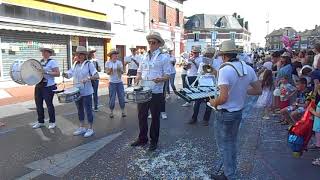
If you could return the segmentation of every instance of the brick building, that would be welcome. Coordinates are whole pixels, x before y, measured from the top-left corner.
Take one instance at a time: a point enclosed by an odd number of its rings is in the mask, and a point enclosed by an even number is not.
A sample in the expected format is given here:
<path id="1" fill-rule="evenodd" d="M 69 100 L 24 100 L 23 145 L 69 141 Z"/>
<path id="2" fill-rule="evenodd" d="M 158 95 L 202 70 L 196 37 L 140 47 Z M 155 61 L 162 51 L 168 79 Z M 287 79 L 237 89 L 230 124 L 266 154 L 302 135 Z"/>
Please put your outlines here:
<path id="1" fill-rule="evenodd" d="M 266 49 L 272 51 L 274 51 L 279 50 L 284 48 L 284 46 L 282 42 L 281 41 L 282 36 L 286 36 L 293 37 L 297 35 L 297 31 L 294 28 L 290 27 L 285 27 L 273 31 L 265 37 L 266 41 Z M 299 48 L 298 43 L 294 46 L 294 50 L 295 49 Z"/>
<path id="2" fill-rule="evenodd" d="M 183 19 L 184 21 L 183 12 L 183 2 L 186 0 L 150 0 L 150 31 L 154 30 L 160 33 L 165 40 L 168 46 L 174 49 L 175 55 L 178 56 L 184 51 L 183 36 Z"/>

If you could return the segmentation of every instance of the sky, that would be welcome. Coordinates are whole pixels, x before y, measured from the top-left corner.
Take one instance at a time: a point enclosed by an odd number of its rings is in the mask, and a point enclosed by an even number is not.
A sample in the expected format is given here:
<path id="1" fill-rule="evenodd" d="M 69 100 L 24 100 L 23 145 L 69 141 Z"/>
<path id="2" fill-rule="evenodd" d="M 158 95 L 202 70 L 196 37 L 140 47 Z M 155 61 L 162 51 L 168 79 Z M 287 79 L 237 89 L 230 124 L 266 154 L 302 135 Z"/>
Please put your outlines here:
<path id="1" fill-rule="evenodd" d="M 226 14 L 231 15 L 235 12 L 249 22 L 249 30 L 252 34 L 252 42 L 259 43 L 263 46 L 265 42 L 264 38 L 267 33 L 267 26 L 266 21 L 269 16 L 269 34 L 272 30 L 284 27 L 292 27 L 298 31 L 302 31 L 306 29 L 313 29 L 316 24 L 320 26 L 320 0 L 188 0 L 184 2 L 184 16 L 190 16 L 194 14 L 199 14 L 203 13 L 208 14 Z"/>

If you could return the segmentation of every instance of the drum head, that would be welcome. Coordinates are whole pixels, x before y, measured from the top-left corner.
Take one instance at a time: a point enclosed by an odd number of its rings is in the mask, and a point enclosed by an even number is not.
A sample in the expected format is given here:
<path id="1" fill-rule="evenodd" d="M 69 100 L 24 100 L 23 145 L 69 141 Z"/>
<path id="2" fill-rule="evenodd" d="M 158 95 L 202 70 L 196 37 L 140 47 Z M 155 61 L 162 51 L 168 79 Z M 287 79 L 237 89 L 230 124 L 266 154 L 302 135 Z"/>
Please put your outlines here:
<path id="1" fill-rule="evenodd" d="M 154 81 L 150 80 L 141 80 L 141 84 L 140 85 L 144 87 L 148 87 L 152 89 L 156 84 Z"/>
<path id="2" fill-rule="evenodd" d="M 68 88 L 64 90 L 64 93 L 67 94 L 71 94 L 76 93 L 80 91 L 79 88 L 75 87 L 70 87 L 72 88 Z"/>
<path id="3" fill-rule="evenodd" d="M 43 78 L 43 70 L 42 66 L 39 61 L 38 61 L 34 59 L 30 59 L 26 61 L 21 65 L 21 75 L 22 79 L 26 84 L 31 85 L 35 85 L 39 83 Z"/>
<path id="4" fill-rule="evenodd" d="M 21 75 L 20 68 L 21 63 L 17 62 L 13 63 L 10 67 L 10 76 L 13 81 L 19 84 L 25 84 L 22 79 Z"/>

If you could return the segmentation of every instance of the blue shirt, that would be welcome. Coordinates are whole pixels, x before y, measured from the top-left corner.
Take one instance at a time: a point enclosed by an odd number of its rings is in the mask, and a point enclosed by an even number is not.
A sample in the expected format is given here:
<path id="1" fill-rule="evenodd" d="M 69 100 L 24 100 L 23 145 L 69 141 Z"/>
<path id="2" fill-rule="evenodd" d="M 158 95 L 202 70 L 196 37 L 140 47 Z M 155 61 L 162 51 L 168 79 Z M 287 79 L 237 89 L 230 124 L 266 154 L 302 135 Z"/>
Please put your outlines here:
<path id="1" fill-rule="evenodd" d="M 289 82 L 292 82 L 292 72 L 293 72 L 291 64 L 287 64 L 286 66 L 280 68 L 280 69 L 277 74 L 277 80 L 279 80 L 285 76 L 288 76 Z"/>
<path id="2" fill-rule="evenodd" d="M 314 116 L 313 131 L 319 133 L 320 131 L 320 118 L 316 116 Z M 320 102 L 319 102 L 316 107 L 316 112 L 320 112 Z"/>
<path id="3" fill-rule="evenodd" d="M 51 71 L 55 68 L 58 68 L 58 64 L 55 60 L 51 59 L 50 60 L 50 61 L 45 64 L 45 61 L 43 60 L 41 60 L 41 63 L 45 72 L 44 77 L 47 81 L 47 86 L 45 87 L 48 87 L 54 85 L 55 85 L 55 77 L 51 75 L 45 73 L 49 72 L 53 72 Z"/>

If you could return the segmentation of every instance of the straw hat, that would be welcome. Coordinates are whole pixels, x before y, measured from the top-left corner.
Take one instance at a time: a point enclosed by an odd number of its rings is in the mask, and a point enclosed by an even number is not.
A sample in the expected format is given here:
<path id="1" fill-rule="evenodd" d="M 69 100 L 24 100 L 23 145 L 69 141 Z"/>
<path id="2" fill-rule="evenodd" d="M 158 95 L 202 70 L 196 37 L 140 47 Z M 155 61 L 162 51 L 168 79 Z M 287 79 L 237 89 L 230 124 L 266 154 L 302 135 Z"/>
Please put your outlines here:
<path id="1" fill-rule="evenodd" d="M 228 40 L 221 43 L 220 53 L 221 52 L 223 54 L 235 54 L 239 52 L 236 46 L 234 41 L 230 40 Z"/>
<path id="2" fill-rule="evenodd" d="M 192 48 L 191 52 L 197 53 L 201 53 L 201 47 L 199 46 L 192 46 Z"/>
<path id="3" fill-rule="evenodd" d="M 50 45 L 43 45 L 44 46 L 40 47 L 39 51 L 40 49 L 41 52 L 46 51 L 50 52 L 52 55 L 54 52 L 54 51 Z"/>
<path id="4" fill-rule="evenodd" d="M 207 47 L 203 53 L 204 55 L 207 54 L 213 54 L 214 55 L 216 51 L 215 50 L 215 49 L 211 47 Z"/>
<path id="5" fill-rule="evenodd" d="M 87 49 L 85 48 L 87 47 L 82 46 L 78 46 L 76 50 L 76 54 L 83 54 L 87 55 L 88 53 Z"/>
<path id="6" fill-rule="evenodd" d="M 300 71 L 300 74 L 305 75 L 309 74 L 313 69 L 310 65 L 304 65 Z"/>
<path id="7" fill-rule="evenodd" d="M 162 38 L 159 32 L 155 32 L 154 31 L 150 32 L 150 34 L 146 36 L 147 41 L 148 40 L 152 39 L 156 39 L 156 40 L 160 41 L 161 45 L 159 46 L 163 46 L 165 43 L 164 39 Z"/>
<path id="8" fill-rule="evenodd" d="M 109 53 L 108 52 L 108 56 L 110 56 L 114 54 L 119 54 L 119 51 L 116 49 L 111 49 Z"/>
<path id="9" fill-rule="evenodd" d="M 129 49 L 132 51 L 133 50 L 137 50 L 136 46 L 132 45 L 131 46 Z"/>
<path id="10" fill-rule="evenodd" d="M 95 47 L 89 47 L 88 50 L 89 53 L 93 53 L 97 51 L 96 50 Z"/>

